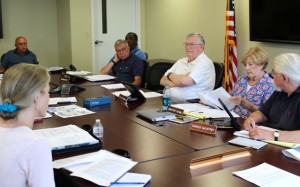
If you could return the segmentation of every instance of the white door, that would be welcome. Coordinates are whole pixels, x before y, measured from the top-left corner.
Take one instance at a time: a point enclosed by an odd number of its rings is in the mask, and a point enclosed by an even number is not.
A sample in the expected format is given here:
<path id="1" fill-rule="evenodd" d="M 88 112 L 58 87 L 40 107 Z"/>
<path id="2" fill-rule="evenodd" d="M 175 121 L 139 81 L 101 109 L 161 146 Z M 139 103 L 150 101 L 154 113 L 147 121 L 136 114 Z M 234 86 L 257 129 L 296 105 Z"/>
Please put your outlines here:
<path id="1" fill-rule="evenodd" d="M 140 37 L 140 4 L 139 0 L 92 0 L 93 40 L 93 46 L 94 58 L 93 73 L 98 74 L 100 70 L 105 64 L 109 62 L 110 58 L 115 54 L 114 45 L 115 41 L 119 39 L 124 39 L 126 34 L 129 32 L 135 32 Z M 102 1 L 106 1 L 107 9 L 106 7 L 107 17 L 107 33 L 103 33 L 102 22 Z"/>

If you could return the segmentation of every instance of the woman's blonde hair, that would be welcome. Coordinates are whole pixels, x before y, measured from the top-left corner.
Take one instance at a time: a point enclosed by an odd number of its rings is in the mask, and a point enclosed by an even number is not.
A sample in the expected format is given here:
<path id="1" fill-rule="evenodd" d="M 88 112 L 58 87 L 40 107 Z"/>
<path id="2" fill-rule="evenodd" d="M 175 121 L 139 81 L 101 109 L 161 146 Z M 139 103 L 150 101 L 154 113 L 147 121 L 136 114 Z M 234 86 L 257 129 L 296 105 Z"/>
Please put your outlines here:
<path id="1" fill-rule="evenodd" d="M 267 67 L 269 59 L 267 53 L 262 50 L 261 48 L 257 47 L 252 47 L 247 50 L 247 52 L 243 55 L 242 59 L 242 63 L 246 66 L 246 61 L 248 57 L 251 58 L 256 65 L 263 66 L 263 71 Z"/>
<path id="2" fill-rule="evenodd" d="M 0 111 L 0 117 L 6 120 L 10 119 L 14 119 L 19 111 L 30 106 L 33 102 L 38 93 L 42 91 L 49 83 L 50 79 L 50 75 L 46 69 L 38 65 L 21 63 L 10 68 L 4 73 L 3 78 L 1 84 L 0 91 L 1 97 L 3 104 L 11 104 L 12 106 L 16 106 L 17 110 L 12 112 L 4 111 Z"/>

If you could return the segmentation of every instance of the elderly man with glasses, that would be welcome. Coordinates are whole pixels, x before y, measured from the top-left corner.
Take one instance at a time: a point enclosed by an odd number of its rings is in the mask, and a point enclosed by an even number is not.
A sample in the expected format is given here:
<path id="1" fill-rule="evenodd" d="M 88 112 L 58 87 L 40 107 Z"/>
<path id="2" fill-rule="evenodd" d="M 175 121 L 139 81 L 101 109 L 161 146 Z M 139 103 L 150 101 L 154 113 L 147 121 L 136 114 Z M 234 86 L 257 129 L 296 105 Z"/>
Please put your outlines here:
<path id="1" fill-rule="evenodd" d="M 120 39 L 115 42 L 115 49 L 116 53 L 113 59 L 112 59 L 100 70 L 100 74 L 108 74 L 112 75 L 116 77 L 116 80 L 128 82 L 134 84 L 132 85 L 141 86 L 142 78 L 143 74 L 144 64 L 141 59 L 137 56 L 133 54 L 130 54 L 130 48 L 126 40 L 125 40 Z"/>
<path id="2" fill-rule="evenodd" d="M 198 33 L 191 33 L 187 35 L 186 40 L 184 44 L 185 50 L 187 57 L 180 59 L 168 70 L 166 72 L 160 81 L 161 85 L 169 84 L 171 88 L 171 97 L 174 97 L 178 99 L 183 99 L 185 100 L 198 98 L 197 92 L 204 92 L 213 90 L 215 83 L 215 71 L 213 63 L 206 55 L 204 52 L 205 46 L 205 41 L 202 35 Z"/>
<path id="3" fill-rule="evenodd" d="M 300 143 L 300 74 L 300 56 L 297 54 L 289 53 L 278 55 L 274 60 L 274 66 L 272 72 L 273 78 L 274 76 L 275 92 L 271 96 L 257 111 L 253 113 L 248 117 L 244 123 L 244 128 L 249 131 L 250 138 L 258 139 L 262 139 L 279 141 L 286 142 Z M 263 123 L 266 122 L 268 123 L 264 126 L 267 126 L 278 130 L 272 131 L 258 128 L 257 123 Z"/>
<path id="4" fill-rule="evenodd" d="M 22 63 L 38 64 L 37 58 L 35 54 L 31 51 L 28 49 L 26 37 L 20 36 L 15 39 L 15 47 L 17 47 L 13 50 L 11 50 L 4 54 L 3 60 L 1 62 L 1 72 L 3 72 L 10 67 L 11 67 L 17 64 Z"/>

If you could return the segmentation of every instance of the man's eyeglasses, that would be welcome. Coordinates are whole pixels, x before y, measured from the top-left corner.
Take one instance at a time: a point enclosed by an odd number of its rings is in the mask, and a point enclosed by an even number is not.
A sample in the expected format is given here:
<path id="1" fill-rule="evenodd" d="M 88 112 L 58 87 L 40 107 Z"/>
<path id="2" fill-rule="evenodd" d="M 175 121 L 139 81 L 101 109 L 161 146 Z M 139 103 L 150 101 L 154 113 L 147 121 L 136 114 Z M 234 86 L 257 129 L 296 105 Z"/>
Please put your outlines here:
<path id="1" fill-rule="evenodd" d="M 194 48 L 199 45 L 203 45 L 204 44 L 200 44 L 188 43 L 184 42 L 183 44 L 185 47 L 189 47 Z"/>
<path id="2" fill-rule="evenodd" d="M 18 43 L 15 45 L 21 45 L 19 46 L 23 45 L 27 45 L 27 43 Z"/>
<path id="3" fill-rule="evenodd" d="M 123 52 L 129 47 L 123 47 L 125 48 L 117 49 L 116 52 L 118 53 Z"/>

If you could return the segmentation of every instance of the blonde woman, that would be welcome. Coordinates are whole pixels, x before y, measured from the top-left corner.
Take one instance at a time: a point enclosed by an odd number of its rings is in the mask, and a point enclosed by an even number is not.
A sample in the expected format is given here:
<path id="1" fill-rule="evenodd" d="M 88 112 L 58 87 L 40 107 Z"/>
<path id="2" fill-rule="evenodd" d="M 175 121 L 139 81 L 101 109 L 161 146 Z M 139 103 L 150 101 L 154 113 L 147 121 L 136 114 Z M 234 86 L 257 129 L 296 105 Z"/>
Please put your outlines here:
<path id="1" fill-rule="evenodd" d="M 233 110 L 243 118 L 247 118 L 251 113 L 255 111 L 267 100 L 268 100 L 271 95 L 274 91 L 274 85 L 273 80 L 270 76 L 265 70 L 268 64 L 268 56 L 263 50 L 258 47 L 252 47 L 243 55 L 242 62 L 245 68 L 246 74 L 240 77 L 235 84 L 233 89 L 231 93 L 232 96 L 231 100 L 237 105 Z"/>
<path id="2" fill-rule="evenodd" d="M 49 96 L 49 83 L 50 77 L 46 69 L 36 65 L 30 64 L 19 64 L 10 68 L 4 73 L 1 85 L 0 92 L 3 103 L 0 106 L 0 148 L 1 152 L 0 157 L 0 186 L 20 187 L 33 186 L 37 186 L 50 187 L 55 186 L 52 165 L 52 159 L 50 145 L 46 139 L 34 133 L 32 130 L 35 117 L 45 116 L 48 104 Z"/>

